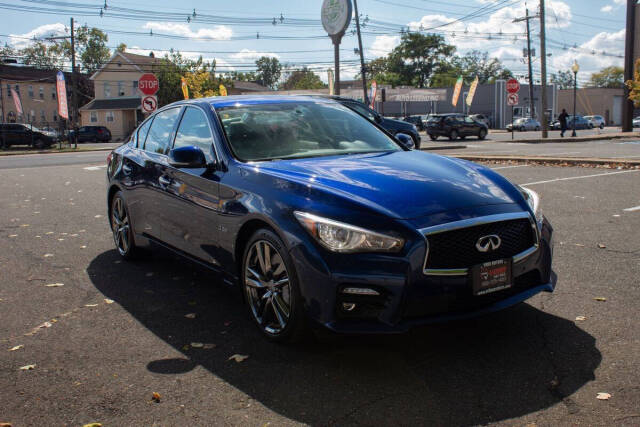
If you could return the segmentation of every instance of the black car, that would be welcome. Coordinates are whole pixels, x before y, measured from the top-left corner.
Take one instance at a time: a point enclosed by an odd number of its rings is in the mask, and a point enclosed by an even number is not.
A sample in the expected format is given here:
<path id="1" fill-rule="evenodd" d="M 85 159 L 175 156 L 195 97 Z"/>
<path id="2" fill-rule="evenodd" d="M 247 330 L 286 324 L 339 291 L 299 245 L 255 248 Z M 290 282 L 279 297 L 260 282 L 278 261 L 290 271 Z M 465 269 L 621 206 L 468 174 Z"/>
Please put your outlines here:
<path id="1" fill-rule="evenodd" d="M 0 147 L 7 148 L 13 145 L 28 145 L 39 149 L 43 148 L 47 148 L 54 144 L 54 139 L 44 133 L 37 128 L 30 125 L 11 123 L 6 123 L 4 124 L 0 124 Z"/>
<path id="2" fill-rule="evenodd" d="M 322 97 L 332 99 L 364 116 L 381 127 L 394 136 L 399 133 L 410 135 L 414 143 L 415 149 L 420 149 L 421 139 L 416 125 L 403 121 L 386 118 L 380 115 L 379 113 L 360 102 L 353 99 L 338 96 L 322 95 Z"/>
<path id="3" fill-rule="evenodd" d="M 460 114 L 450 113 L 452 114 L 439 114 L 431 115 L 427 123 L 427 132 L 432 140 L 436 140 L 440 136 L 448 137 L 452 141 L 459 137 L 463 139 L 469 136 L 476 136 L 480 139 L 484 139 L 488 133 L 488 129 L 487 125 L 471 118 L 471 117 Z"/>
<path id="4" fill-rule="evenodd" d="M 407 116 L 402 120 L 409 123 L 414 124 L 419 131 L 424 131 L 425 129 L 425 124 L 422 119 L 421 116 Z"/>
<path id="5" fill-rule="evenodd" d="M 107 127 L 101 126 L 83 126 L 78 129 L 78 136 L 77 142 L 109 142 L 111 139 L 111 133 Z"/>
<path id="6" fill-rule="evenodd" d="M 584 129 L 590 129 L 594 126 L 586 119 L 583 116 L 577 115 L 575 117 L 575 129 L 579 130 Z M 573 115 L 569 115 L 566 120 L 568 130 L 574 129 L 574 120 Z M 551 125 L 551 129 L 560 130 L 561 126 L 559 120 L 555 120 Z"/>

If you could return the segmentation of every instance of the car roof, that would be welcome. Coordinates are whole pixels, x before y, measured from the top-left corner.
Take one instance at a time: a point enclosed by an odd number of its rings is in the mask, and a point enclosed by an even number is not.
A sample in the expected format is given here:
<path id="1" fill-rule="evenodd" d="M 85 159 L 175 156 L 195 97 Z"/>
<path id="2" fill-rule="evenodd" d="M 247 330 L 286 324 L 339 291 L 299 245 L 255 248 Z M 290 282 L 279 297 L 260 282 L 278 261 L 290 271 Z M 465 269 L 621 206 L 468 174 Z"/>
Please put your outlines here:
<path id="1" fill-rule="evenodd" d="M 281 103 L 294 103 L 307 102 L 311 103 L 320 102 L 331 102 L 332 99 L 343 99 L 341 98 L 334 98 L 326 96 L 291 95 L 233 95 L 231 96 L 203 98 L 196 100 L 198 101 L 207 103 L 216 108 L 222 108 L 232 106 L 264 104 Z M 351 99 L 343 98 L 347 100 Z"/>

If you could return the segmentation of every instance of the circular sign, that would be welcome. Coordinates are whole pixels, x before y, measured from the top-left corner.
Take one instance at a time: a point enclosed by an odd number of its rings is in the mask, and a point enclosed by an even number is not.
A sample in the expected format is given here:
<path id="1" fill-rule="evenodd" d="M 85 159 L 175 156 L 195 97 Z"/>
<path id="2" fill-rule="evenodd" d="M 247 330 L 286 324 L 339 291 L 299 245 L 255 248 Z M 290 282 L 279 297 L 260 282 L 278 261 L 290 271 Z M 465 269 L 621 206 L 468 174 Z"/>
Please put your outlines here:
<path id="1" fill-rule="evenodd" d="M 508 93 L 517 93 L 520 89 L 520 85 L 519 83 L 516 79 L 512 78 L 507 81 L 506 85 L 506 89 Z"/>
<path id="2" fill-rule="evenodd" d="M 146 95 L 153 95 L 158 91 L 159 87 L 159 83 L 157 78 L 154 74 L 148 73 L 144 73 L 139 79 L 138 83 L 138 87 L 141 92 Z"/>
<path id="3" fill-rule="evenodd" d="M 148 95 L 150 96 L 145 96 L 142 101 L 142 110 L 146 113 L 151 113 L 157 109 L 157 97 L 152 95 Z"/>
<path id="4" fill-rule="evenodd" d="M 518 104 L 519 102 L 519 97 L 517 93 L 509 93 L 507 96 L 507 103 L 509 106 L 513 106 Z"/>
<path id="5" fill-rule="evenodd" d="M 321 18 L 323 27 L 330 36 L 334 36 L 343 33 L 349 25 L 352 14 L 352 6 L 350 0 L 324 0 L 321 9 Z"/>

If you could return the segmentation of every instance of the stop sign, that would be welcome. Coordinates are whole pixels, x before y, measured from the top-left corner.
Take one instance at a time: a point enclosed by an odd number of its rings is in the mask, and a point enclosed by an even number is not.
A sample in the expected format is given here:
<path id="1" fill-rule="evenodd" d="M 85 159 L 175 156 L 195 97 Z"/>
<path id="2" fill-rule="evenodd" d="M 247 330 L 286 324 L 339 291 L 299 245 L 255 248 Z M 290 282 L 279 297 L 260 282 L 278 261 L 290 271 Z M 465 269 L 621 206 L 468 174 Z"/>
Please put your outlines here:
<path id="1" fill-rule="evenodd" d="M 508 93 L 517 93 L 520 89 L 520 85 L 519 83 L 516 79 L 512 78 L 507 81 L 506 85 L 506 89 Z"/>
<path id="2" fill-rule="evenodd" d="M 153 95 L 158 91 L 159 87 L 159 83 L 157 78 L 154 74 L 148 73 L 144 73 L 139 79 L 138 83 L 138 87 L 141 92 L 146 95 Z"/>

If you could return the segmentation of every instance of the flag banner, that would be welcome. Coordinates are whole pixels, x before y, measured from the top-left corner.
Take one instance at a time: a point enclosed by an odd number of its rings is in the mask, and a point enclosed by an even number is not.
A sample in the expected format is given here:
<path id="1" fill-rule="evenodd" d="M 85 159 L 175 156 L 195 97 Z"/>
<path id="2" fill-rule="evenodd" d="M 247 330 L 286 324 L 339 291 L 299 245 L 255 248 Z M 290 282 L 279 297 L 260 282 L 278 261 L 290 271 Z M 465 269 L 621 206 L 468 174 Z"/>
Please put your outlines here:
<path id="1" fill-rule="evenodd" d="M 17 115 L 22 115 L 23 113 L 22 104 L 21 106 L 21 101 L 18 94 L 14 88 L 11 88 L 11 94 L 14 100 L 14 103 L 16 110 Z"/>
<path id="2" fill-rule="evenodd" d="M 478 84 L 479 80 L 477 76 L 476 77 L 470 87 L 469 91 L 467 95 L 466 102 L 467 106 L 470 107 L 472 103 Z"/>
<path id="3" fill-rule="evenodd" d="M 377 84 L 375 80 L 371 82 L 371 92 L 370 96 L 371 102 L 370 108 L 375 109 L 375 102 L 377 94 Z"/>
<path id="4" fill-rule="evenodd" d="M 455 85 L 452 100 L 452 105 L 456 108 L 457 104 L 461 91 L 463 83 L 463 79 L 461 75 L 457 81 Z"/>
<path id="5" fill-rule="evenodd" d="M 64 74 L 62 71 L 59 71 L 56 76 L 56 87 L 58 106 L 58 116 L 67 120 L 69 119 L 68 106 L 67 99 L 66 86 Z"/>
<path id="6" fill-rule="evenodd" d="M 189 92 L 188 87 L 186 81 L 184 77 L 181 77 L 181 87 L 185 101 L 187 99 L 189 99 Z"/>
<path id="7" fill-rule="evenodd" d="M 227 96 L 227 90 L 225 86 L 221 84 L 220 83 L 219 89 L 220 95 L 223 96 Z"/>

